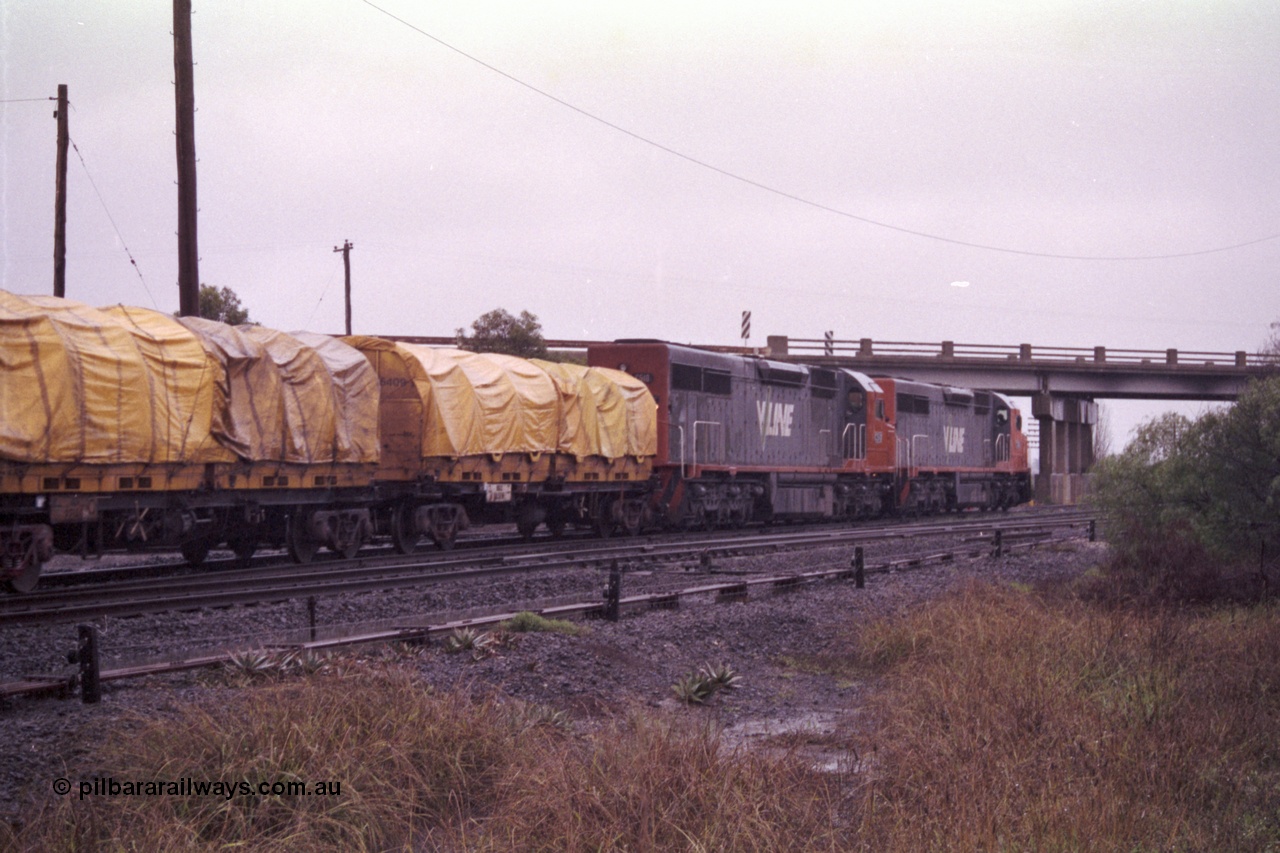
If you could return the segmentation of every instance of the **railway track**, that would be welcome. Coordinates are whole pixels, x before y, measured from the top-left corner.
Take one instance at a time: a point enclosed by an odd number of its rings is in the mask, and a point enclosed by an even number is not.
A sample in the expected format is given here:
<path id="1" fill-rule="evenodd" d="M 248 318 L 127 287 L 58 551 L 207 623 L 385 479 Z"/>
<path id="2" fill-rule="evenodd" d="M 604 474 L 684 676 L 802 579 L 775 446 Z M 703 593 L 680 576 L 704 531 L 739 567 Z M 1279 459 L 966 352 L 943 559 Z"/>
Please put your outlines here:
<path id="1" fill-rule="evenodd" d="M 997 529 L 1007 538 L 1050 535 L 1056 530 L 1089 528 L 1094 517 L 1089 513 L 1053 511 L 1000 515 L 970 514 L 858 527 L 838 526 L 604 540 L 537 540 L 516 545 L 484 546 L 461 552 L 377 556 L 317 562 L 308 565 L 270 564 L 256 567 L 88 582 L 0 599 L 0 626 L 64 623 L 103 617 L 190 610 L 401 588 L 507 574 L 591 566 L 679 561 L 710 562 L 722 557 L 930 536 L 993 537 Z"/>

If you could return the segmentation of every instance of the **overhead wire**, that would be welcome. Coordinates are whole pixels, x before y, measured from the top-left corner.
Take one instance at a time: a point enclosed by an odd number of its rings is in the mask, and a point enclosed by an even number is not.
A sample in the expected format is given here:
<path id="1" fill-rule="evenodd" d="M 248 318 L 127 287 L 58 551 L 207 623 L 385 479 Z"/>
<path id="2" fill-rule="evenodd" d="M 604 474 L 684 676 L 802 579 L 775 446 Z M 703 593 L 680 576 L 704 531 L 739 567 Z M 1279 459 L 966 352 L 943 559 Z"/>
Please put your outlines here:
<path id="1" fill-rule="evenodd" d="M 1228 245 L 1182 252 L 1139 255 L 1087 255 L 1030 250 L 965 240 L 902 226 L 857 214 L 798 195 L 726 169 L 678 150 L 602 117 L 561 98 L 489 63 L 425 30 L 369 0 L 361 0 L 364 4 L 428 39 L 511 82 L 605 127 L 685 161 L 751 187 L 830 214 L 908 235 L 964 247 L 1015 255 L 1048 259 L 1083 261 L 1143 261 L 1177 259 L 1227 252 L 1266 242 L 1280 238 L 1280 232 Z"/>

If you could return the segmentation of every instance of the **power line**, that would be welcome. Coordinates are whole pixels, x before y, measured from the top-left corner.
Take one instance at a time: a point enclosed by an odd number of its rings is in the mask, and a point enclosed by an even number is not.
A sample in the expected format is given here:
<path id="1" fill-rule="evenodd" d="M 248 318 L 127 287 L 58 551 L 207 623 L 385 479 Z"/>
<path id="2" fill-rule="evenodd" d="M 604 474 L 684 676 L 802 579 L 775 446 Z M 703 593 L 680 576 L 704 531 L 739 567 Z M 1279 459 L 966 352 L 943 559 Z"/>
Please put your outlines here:
<path id="1" fill-rule="evenodd" d="M 27 98 L 5 99 L 0 99 L 0 103 L 11 103 L 34 102 L 44 102 L 57 100 L 55 97 L 43 97 L 39 98 Z"/>
<path id="2" fill-rule="evenodd" d="M 675 149 L 601 117 L 525 81 L 447 42 L 368 0 L 360 0 L 366 5 L 445 48 L 534 93 L 610 129 L 683 160 L 733 180 L 772 194 L 834 215 L 909 235 L 964 247 L 1037 258 L 1085 261 L 1141 261 L 1185 258 L 1231 251 L 1280 238 L 1280 232 L 1230 245 L 1176 253 L 1144 255 L 1118 255 L 1110 256 L 1057 253 L 1029 250 L 963 240 L 918 230 L 863 216 L 811 200 L 728 170 Z"/>
<path id="3" fill-rule="evenodd" d="M 141 270 L 130 250 L 96 183 L 88 169 L 86 161 L 73 139 L 71 145 L 81 163 L 87 177 L 121 243 L 123 248 L 154 306 L 159 311 L 159 307 L 144 278 Z"/>

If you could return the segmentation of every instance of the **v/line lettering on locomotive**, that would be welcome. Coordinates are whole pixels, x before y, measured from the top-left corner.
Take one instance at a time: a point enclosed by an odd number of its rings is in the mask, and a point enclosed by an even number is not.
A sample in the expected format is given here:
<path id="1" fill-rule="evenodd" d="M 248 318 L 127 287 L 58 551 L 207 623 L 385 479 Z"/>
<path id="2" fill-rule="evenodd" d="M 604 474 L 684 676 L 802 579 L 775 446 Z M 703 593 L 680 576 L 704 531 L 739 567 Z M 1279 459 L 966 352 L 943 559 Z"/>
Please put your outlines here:
<path id="1" fill-rule="evenodd" d="M 756 402 L 757 416 L 761 438 L 774 436 L 791 437 L 795 405 L 760 400 Z"/>

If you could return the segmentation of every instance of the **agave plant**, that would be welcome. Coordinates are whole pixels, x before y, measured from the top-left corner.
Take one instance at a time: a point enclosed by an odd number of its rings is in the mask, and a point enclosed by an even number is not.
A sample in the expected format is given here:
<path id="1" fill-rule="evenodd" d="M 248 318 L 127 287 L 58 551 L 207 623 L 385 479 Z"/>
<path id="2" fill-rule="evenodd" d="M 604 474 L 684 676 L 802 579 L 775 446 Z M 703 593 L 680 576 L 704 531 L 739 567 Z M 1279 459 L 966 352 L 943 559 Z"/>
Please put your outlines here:
<path id="1" fill-rule="evenodd" d="M 714 687 L 703 677 L 697 673 L 690 673 L 680 679 L 672 685 L 672 689 L 680 700 L 688 704 L 703 704 L 711 698 L 715 691 Z"/>
<path id="2" fill-rule="evenodd" d="M 689 673 L 675 683 L 672 687 L 678 698 L 687 704 L 705 704 L 719 691 L 737 689 L 742 677 L 727 664 L 714 665 L 706 664 L 697 671 Z"/>
<path id="3" fill-rule="evenodd" d="M 541 726 L 559 729 L 566 732 L 572 730 L 572 720 L 565 711 L 541 704 L 525 703 L 517 707 L 512 714 L 518 729 L 526 730 Z"/>
<path id="4" fill-rule="evenodd" d="M 741 676 L 727 664 L 712 665 L 707 663 L 700 669 L 699 674 L 705 679 L 714 685 L 714 690 L 730 690 L 737 689 L 741 682 Z"/>
<path id="5" fill-rule="evenodd" d="M 444 642 L 444 650 L 449 653 L 457 653 L 468 650 L 479 652 L 483 652 L 489 649 L 496 641 L 492 633 L 479 631 L 475 628 L 465 627 L 456 629 L 450 633 Z"/>
<path id="6" fill-rule="evenodd" d="M 264 649 L 252 649 L 232 653 L 228 658 L 227 667 L 238 674 L 254 678 L 277 674 L 281 669 L 279 656 Z"/>

